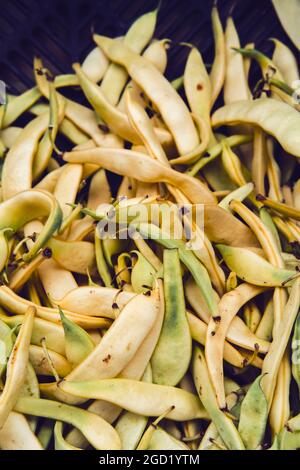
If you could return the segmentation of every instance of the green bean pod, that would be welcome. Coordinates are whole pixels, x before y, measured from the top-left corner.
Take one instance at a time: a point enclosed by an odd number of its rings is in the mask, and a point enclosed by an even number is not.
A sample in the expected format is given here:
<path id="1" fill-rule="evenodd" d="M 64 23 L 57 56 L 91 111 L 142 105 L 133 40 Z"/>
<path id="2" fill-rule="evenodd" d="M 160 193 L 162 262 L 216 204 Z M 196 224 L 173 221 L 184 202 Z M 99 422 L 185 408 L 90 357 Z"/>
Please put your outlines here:
<path id="1" fill-rule="evenodd" d="M 134 292 L 141 293 L 145 292 L 151 288 L 153 284 L 156 272 L 155 268 L 154 268 L 144 256 L 143 254 L 138 251 L 134 250 L 130 253 L 137 257 L 137 259 L 134 263 L 131 273 L 131 282 Z"/>
<path id="2" fill-rule="evenodd" d="M 195 281 L 199 287 L 208 306 L 212 314 L 212 315 L 217 314 L 218 309 L 216 301 L 208 274 L 205 268 L 199 260 L 195 256 L 191 250 L 187 250 L 183 241 L 171 239 L 168 235 L 162 232 L 156 225 L 141 223 L 136 226 L 137 231 L 143 236 L 147 238 L 152 238 L 165 247 L 169 249 L 177 248 L 178 250 L 180 260 L 184 263 L 191 273 Z"/>
<path id="3" fill-rule="evenodd" d="M 104 284 L 107 288 L 112 286 L 112 277 L 104 255 L 103 245 L 103 241 L 98 234 L 97 230 L 95 230 L 95 247 L 96 263 L 98 272 Z"/>
<path id="4" fill-rule="evenodd" d="M 90 336 L 84 329 L 77 325 L 72 321 L 65 316 L 61 308 L 59 306 L 59 310 L 61 318 L 61 322 L 64 329 L 65 339 L 65 346 L 66 356 L 68 360 L 74 366 L 79 364 L 91 353 L 95 346 Z"/>
<path id="5" fill-rule="evenodd" d="M 184 294 L 178 250 L 164 250 L 164 284 L 165 306 L 165 316 L 159 340 L 151 360 L 154 383 L 165 385 L 174 386 L 182 379 L 188 368 L 190 361 L 192 352 L 191 348 L 192 344 L 191 333 L 186 314 Z"/>
<path id="6" fill-rule="evenodd" d="M 281 431 L 276 437 L 272 446 L 269 450 L 298 450 L 300 446 L 300 432 L 291 432 L 285 428 L 281 430 Z M 273 446 L 276 445 L 277 443 L 277 449 L 274 449 Z"/>
<path id="7" fill-rule="evenodd" d="M 39 143 L 37 151 L 33 161 L 32 170 L 32 176 L 35 181 L 43 172 L 46 169 L 52 155 L 54 148 L 59 154 L 60 152 L 55 145 L 55 141 L 58 131 L 60 122 L 63 120 L 65 107 L 65 100 L 58 101 L 56 91 L 52 82 L 49 82 L 49 120 L 48 127 L 45 132 L 43 137 Z"/>
<path id="8" fill-rule="evenodd" d="M 262 286 L 279 287 L 284 285 L 296 275 L 295 271 L 285 269 L 276 267 L 252 251 L 248 250 L 245 248 L 231 247 L 224 245 L 216 245 L 221 254 L 225 262 L 230 269 L 236 273 L 238 277 L 251 284 Z"/>
<path id="9" fill-rule="evenodd" d="M 196 347 L 194 352 L 193 369 L 194 382 L 200 398 L 205 408 L 216 427 L 224 443 L 229 450 L 244 450 L 245 448 L 242 440 L 234 424 L 230 418 L 226 416 L 224 412 L 220 410 L 216 399 L 215 392 L 211 383 L 208 370 L 206 365 L 205 356 L 200 348 Z"/>
<path id="10" fill-rule="evenodd" d="M 261 444 L 265 434 L 268 416 L 268 403 L 260 384 L 262 376 L 259 376 L 251 386 L 241 404 L 240 417 L 238 429 L 247 450 L 256 450 Z"/>

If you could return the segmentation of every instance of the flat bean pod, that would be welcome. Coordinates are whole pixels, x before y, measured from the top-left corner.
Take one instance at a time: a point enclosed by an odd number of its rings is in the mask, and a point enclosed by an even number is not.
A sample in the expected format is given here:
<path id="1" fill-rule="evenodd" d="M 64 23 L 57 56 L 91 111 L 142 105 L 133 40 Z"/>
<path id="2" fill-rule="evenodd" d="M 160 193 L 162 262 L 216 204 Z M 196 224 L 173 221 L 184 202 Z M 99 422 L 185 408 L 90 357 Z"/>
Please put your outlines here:
<path id="1" fill-rule="evenodd" d="M 79 448 L 74 446 L 73 446 L 66 441 L 63 436 L 63 424 L 60 420 L 55 423 L 54 430 L 54 440 L 55 440 L 54 444 L 55 450 L 62 450 L 66 451 L 83 450 Z"/>
<path id="2" fill-rule="evenodd" d="M 248 301 L 265 290 L 263 287 L 256 287 L 245 283 L 224 295 L 219 304 L 219 315 L 216 317 L 212 317 L 208 325 L 205 349 L 205 355 L 209 372 L 216 394 L 220 408 L 222 409 L 226 408 L 224 385 L 223 362 L 223 353 L 225 336 L 231 322 L 241 307 Z"/>
<path id="3" fill-rule="evenodd" d="M 87 332 L 75 323 L 70 320 L 66 317 L 60 308 L 60 313 L 62 325 L 64 329 L 65 339 L 65 350 L 66 356 L 68 360 L 74 366 L 81 363 L 92 351 L 94 349 L 95 345 L 90 336 Z M 67 372 L 71 372 L 70 370 Z"/>
<path id="4" fill-rule="evenodd" d="M 33 322 L 35 311 L 34 307 L 29 307 L 26 313 L 16 341 L 10 355 L 7 366 L 6 382 L 0 398 L 0 427 L 3 426 L 18 397 L 18 395 L 25 381 L 26 375 L 26 369 L 29 358 L 29 347 L 33 326 Z"/>
<path id="5" fill-rule="evenodd" d="M 101 418 L 87 411 L 83 410 L 56 402 L 44 399 L 26 398 L 19 398 L 16 403 L 14 409 L 21 413 L 49 418 L 63 421 L 71 424 L 77 427 L 85 436 L 94 447 L 99 450 L 113 449 L 117 450 L 121 448 L 120 440 L 115 430 L 106 422 Z"/>
<path id="6" fill-rule="evenodd" d="M 40 318 L 52 322 L 60 323 L 60 316 L 58 310 L 54 308 L 39 306 L 19 296 L 6 286 L 0 286 L 0 304 L 9 310 L 20 315 L 24 315 L 29 305 L 30 306 L 35 306 L 37 311 L 36 315 Z M 92 317 L 85 315 L 80 315 L 65 311 L 65 314 L 78 324 L 88 329 L 99 328 L 104 328 L 109 326 L 110 322 L 106 319 L 99 317 Z"/>
<path id="7" fill-rule="evenodd" d="M 178 187 L 182 190 L 191 201 L 195 203 L 202 203 L 206 202 L 214 204 L 214 197 L 210 191 L 199 181 L 190 177 L 187 175 L 183 175 L 176 171 L 168 168 L 158 162 L 148 158 L 144 155 L 140 153 L 127 150 L 103 149 L 98 149 L 87 151 L 79 151 L 67 153 L 64 156 L 65 160 L 71 162 L 88 163 L 94 163 L 118 174 L 125 176 L 130 176 L 144 182 L 157 182 L 162 181 Z"/>
<path id="8" fill-rule="evenodd" d="M 267 400 L 260 386 L 261 376 L 259 376 L 250 387 L 242 403 L 239 424 L 239 432 L 247 450 L 256 450 L 263 440 L 266 428 L 268 413 L 268 405 Z"/>
<path id="9" fill-rule="evenodd" d="M 110 380 L 76 382 L 63 381 L 59 384 L 60 388 L 64 391 L 81 397 L 103 399 L 116 404 L 132 412 L 146 416 L 158 416 L 171 407 L 175 407 L 168 413 L 168 418 L 173 420 L 180 421 L 189 419 L 202 418 L 207 419 L 207 415 L 202 406 L 199 399 L 195 395 L 177 388 L 161 385 L 151 384 L 125 379 L 110 379 Z"/>
<path id="10" fill-rule="evenodd" d="M 219 408 L 213 389 L 206 364 L 204 355 L 200 348 L 196 348 L 194 353 L 193 370 L 194 381 L 200 398 L 204 406 L 217 429 L 226 446 L 227 446 L 229 450 L 244 450 L 244 445 L 240 436 L 233 422 Z"/>
<path id="11" fill-rule="evenodd" d="M 57 302 L 63 310 L 71 311 L 75 313 L 96 316 L 100 316 L 115 319 L 115 314 L 113 306 L 115 299 L 120 310 L 121 310 L 130 299 L 134 297 L 134 293 L 123 291 L 119 291 L 113 288 L 106 288 L 99 286 L 81 286 L 69 292 L 66 296 L 61 299 L 57 299 Z"/>
<path id="12" fill-rule="evenodd" d="M 31 429 L 27 420 L 22 414 L 11 411 L 5 423 L 0 431 L 0 444 L 1 450 L 35 450 L 44 450 L 40 442 Z"/>
<path id="13" fill-rule="evenodd" d="M 164 250 L 164 284 L 165 302 L 166 304 L 164 322 L 158 343 L 151 359 L 151 363 L 154 383 L 165 385 L 176 385 L 183 377 L 189 365 L 191 357 L 191 335 L 186 315 L 183 287 L 181 277 L 179 255 L 177 250 Z"/>
<path id="14" fill-rule="evenodd" d="M 122 311 L 101 341 L 87 357 L 66 377 L 66 381 L 79 380 L 83 380 L 102 379 L 114 377 L 119 374 L 134 356 L 140 346 L 153 326 L 160 307 L 159 302 L 159 295 L 156 289 L 150 297 L 143 294 L 139 294 L 133 297 L 125 306 Z M 79 403 L 83 401 L 65 393 L 62 397 L 59 394 L 63 389 L 57 388 L 57 384 L 51 384 L 43 387 L 44 393 L 46 390 L 48 396 L 57 392 L 60 399 L 69 403 Z"/>
<path id="15" fill-rule="evenodd" d="M 103 49 L 110 59 L 126 67 L 129 74 L 138 85 L 144 90 L 147 95 L 160 111 L 164 120 L 172 133 L 177 146 L 180 153 L 184 154 L 193 150 L 199 144 L 199 139 L 194 125 L 188 110 L 180 97 L 169 83 L 150 62 L 135 53 L 119 41 L 115 41 L 104 36 L 94 35 L 94 39 L 99 46 Z"/>
<path id="16" fill-rule="evenodd" d="M 171 40 L 159 37 L 156 28 L 160 6 L 134 20 L 124 35 L 113 39 L 91 32 L 97 47 L 84 46 L 89 53 L 73 66 L 73 72 L 55 74 L 36 56 L 33 61 L 33 75 L 37 86 L 16 96 L 7 91 L 12 84 L 2 84 L 3 103 L 0 109 L 0 448 L 4 450 L 131 450 L 188 452 L 198 450 L 294 450 L 300 447 L 299 374 L 300 236 L 300 185 L 298 164 L 300 137 L 298 59 L 288 45 L 273 38 L 273 55 L 259 51 L 250 36 L 240 47 L 240 6 L 229 10 L 225 26 L 214 1 L 211 19 L 214 51 L 203 51 L 213 62 L 208 65 L 194 43 L 182 42 L 176 45 L 187 48 L 186 62 L 174 81 L 168 79 L 176 51 Z M 284 28 L 295 41 L 297 1 L 290 0 L 285 12 L 273 1 Z"/>
<path id="17" fill-rule="evenodd" d="M 293 271 L 275 267 L 264 259 L 253 252 L 245 248 L 231 247 L 223 245 L 217 245 L 218 248 L 224 260 L 229 268 L 236 273 L 238 277 L 247 282 L 252 284 L 264 286 L 282 286 L 295 276 L 295 272 Z"/>
<path id="18" fill-rule="evenodd" d="M 241 123 L 256 125 L 260 127 L 267 133 L 273 136 L 287 152 L 295 156 L 300 156 L 299 145 L 299 137 L 300 120 L 299 113 L 287 104 L 271 98 L 262 98 L 252 101 L 241 100 L 218 109 L 212 116 L 212 125 L 216 127 L 222 125 L 233 125 Z"/>
<path id="19" fill-rule="evenodd" d="M 155 28 L 159 8 L 158 8 L 139 17 L 131 26 L 124 37 L 123 42 L 124 44 L 137 53 L 140 53 L 145 47 L 151 39 Z M 111 63 L 108 68 L 101 84 L 101 89 L 104 94 L 112 104 L 117 104 L 128 77 L 126 69 L 117 64 Z"/>

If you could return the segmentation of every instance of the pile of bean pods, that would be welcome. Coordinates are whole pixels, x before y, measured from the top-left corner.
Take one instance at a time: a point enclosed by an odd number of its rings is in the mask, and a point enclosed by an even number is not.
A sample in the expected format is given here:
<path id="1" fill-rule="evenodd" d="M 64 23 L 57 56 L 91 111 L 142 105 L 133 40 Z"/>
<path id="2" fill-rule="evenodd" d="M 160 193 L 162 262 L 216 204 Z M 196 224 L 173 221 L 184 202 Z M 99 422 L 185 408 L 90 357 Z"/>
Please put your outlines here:
<path id="1" fill-rule="evenodd" d="M 158 10 L 146 13 L 133 23 L 124 37 L 113 39 L 96 34 L 92 37 L 96 45 L 81 65 L 73 64 L 74 74 L 54 76 L 37 57 L 34 61 L 35 87 L 18 96 L 8 95 L 0 110 L 1 184 L 0 223 L 0 449 L 73 450 L 89 449 L 258 450 L 296 449 L 300 447 L 300 279 L 299 275 L 300 241 L 300 180 L 297 175 L 300 148 L 300 106 L 294 83 L 299 78 L 296 58 L 287 46 L 275 38 L 272 59 L 249 44 L 242 48 L 233 19 L 229 16 L 224 30 L 215 5 L 211 16 L 216 55 L 210 68 L 204 64 L 200 51 L 191 44 L 181 44 L 188 52 L 183 75 L 171 83 L 164 77 L 170 40 L 154 39 Z M 192 218 L 188 223 L 193 239 L 185 232 L 178 238 L 176 229 L 187 220 L 186 204 L 194 211 L 202 208 L 202 224 Z M 261 78 L 253 90 L 248 84 L 253 62 L 260 66 Z M 104 236 L 100 229 L 115 217 L 116 236 Z M 83 105 L 65 96 L 72 86 L 81 91 Z M 110 183 L 117 175 L 123 179 L 114 195 Z M 154 220 L 153 207 L 159 208 L 159 217 Z M 27 125 L 19 128 L 20 116 Z"/>

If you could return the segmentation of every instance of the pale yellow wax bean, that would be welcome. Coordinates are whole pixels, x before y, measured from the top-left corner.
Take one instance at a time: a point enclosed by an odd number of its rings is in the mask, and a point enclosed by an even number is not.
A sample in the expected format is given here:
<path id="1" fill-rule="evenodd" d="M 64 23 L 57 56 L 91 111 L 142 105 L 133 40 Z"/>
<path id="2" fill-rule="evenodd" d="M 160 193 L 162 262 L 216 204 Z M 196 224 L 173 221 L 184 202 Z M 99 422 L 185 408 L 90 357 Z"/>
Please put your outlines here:
<path id="1" fill-rule="evenodd" d="M 225 105 L 243 99 L 248 99 L 248 88 L 246 83 L 242 55 L 231 48 L 240 48 L 240 42 L 232 16 L 228 17 L 225 32 L 226 56 L 226 65 L 224 89 L 223 89 Z"/>
<path id="2" fill-rule="evenodd" d="M 24 415 L 11 411 L 4 425 L 0 431 L 0 446 L 1 450 L 14 450 L 18 451 L 23 450 L 43 450 L 42 446 L 38 439 L 32 431 L 28 422 Z"/>
<path id="3" fill-rule="evenodd" d="M 98 286 L 80 286 L 68 292 L 65 296 L 60 299 L 56 299 L 55 301 L 63 310 L 65 309 L 80 314 L 96 316 L 101 316 L 114 319 L 116 315 L 114 310 L 114 304 L 116 304 L 121 311 L 128 301 L 134 297 L 134 293 L 124 291 L 120 291 L 117 289 Z"/>
<path id="4" fill-rule="evenodd" d="M 2 194 L 4 200 L 10 198 L 20 192 L 32 188 L 32 166 L 33 160 L 37 147 L 40 138 L 45 131 L 48 125 L 49 116 L 48 111 L 32 120 L 20 133 L 17 139 L 10 149 L 6 157 L 2 172 Z"/>
<path id="5" fill-rule="evenodd" d="M 184 102 L 164 76 L 149 61 L 135 53 L 119 41 L 110 39 L 104 36 L 94 35 L 94 39 L 99 46 L 103 49 L 110 59 L 124 66 L 133 80 L 144 90 L 146 94 L 157 107 L 161 113 L 162 117 L 172 133 L 180 154 L 184 154 L 190 152 L 199 144 L 199 138 L 191 116 Z"/>
<path id="6" fill-rule="evenodd" d="M 226 408 L 223 366 L 224 343 L 227 331 L 231 322 L 238 312 L 241 307 L 247 302 L 265 290 L 265 288 L 253 286 L 245 283 L 224 295 L 219 304 L 219 317 L 211 317 L 207 330 L 205 349 L 205 355 L 210 376 L 217 398 L 219 406 L 222 409 Z"/>
<path id="7" fill-rule="evenodd" d="M 77 287 L 77 283 L 74 277 L 71 272 L 66 270 L 60 266 L 58 264 L 55 260 L 51 259 L 45 259 L 43 263 L 39 266 L 38 271 L 40 278 L 46 293 L 49 294 L 50 298 L 57 299 L 61 298 L 65 295 L 71 290 Z M 25 236 L 29 236 L 35 233 L 40 233 L 43 226 L 40 221 L 36 220 L 29 223 L 24 227 L 24 232 Z M 28 240 L 27 244 L 29 248 L 32 244 L 32 240 Z"/>
<path id="8" fill-rule="evenodd" d="M 99 378 L 103 379 L 117 376 L 131 360 L 154 325 L 160 308 L 160 295 L 156 288 L 150 296 L 142 294 L 138 294 L 131 299 L 125 306 L 115 321 L 106 333 L 101 341 L 87 358 L 82 362 L 66 377 L 66 381 L 77 380 L 90 380 Z M 74 397 L 70 394 L 62 393 L 62 389 L 57 389 L 56 384 L 47 384 L 46 387 L 42 387 L 43 391 L 49 396 L 56 395 L 62 400 L 68 403 L 80 403 L 85 400 Z"/>

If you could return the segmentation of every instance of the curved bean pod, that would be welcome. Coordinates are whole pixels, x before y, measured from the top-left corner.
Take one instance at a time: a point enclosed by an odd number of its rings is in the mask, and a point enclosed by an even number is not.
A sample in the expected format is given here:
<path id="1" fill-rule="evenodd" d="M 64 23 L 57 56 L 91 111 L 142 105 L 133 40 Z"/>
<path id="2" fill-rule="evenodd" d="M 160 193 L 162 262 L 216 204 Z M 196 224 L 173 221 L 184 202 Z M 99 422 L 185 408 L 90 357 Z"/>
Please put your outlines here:
<path id="1" fill-rule="evenodd" d="M 84 72 L 92 81 L 96 83 L 100 81 L 103 77 L 109 65 L 109 62 L 107 58 L 100 48 L 96 47 L 91 50 L 84 60 L 82 64 L 82 68 Z"/>
<path id="2" fill-rule="evenodd" d="M 33 303 L 17 295 L 9 288 L 5 286 L 0 286 L 0 304 L 10 311 L 23 316 L 29 306 L 35 306 L 37 311 L 36 314 L 39 318 L 52 322 L 60 323 L 60 316 L 58 310 L 54 308 L 44 307 Z M 65 314 L 71 319 L 79 325 L 87 329 L 101 328 L 105 328 L 109 327 L 111 323 L 107 319 L 76 314 L 71 312 L 65 311 Z"/>
<path id="3" fill-rule="evenodd" d="M 177 388 L 125 379 L 108 379 L 104 380 L 77 382 L 64 381 L 60 382 L 59 386 L 63 391 L 80 397 L 102 399 L 114 403 L 131 412 L 145 416 L 159 416 L 171 407 L 175 407 L 168 414 L 168 418 L 173 420 L 178 421 L 200 418 L 207 419 L 207 415 L 201 404 L 200 400 L 193 394 Z"/>
<path id="4" fill-rule="evenodd" d="M 300 139 L 299 135 L 300 123 L 300 117 L 298 112 L 286 103 L 270 98 L 261 98 L 253 101 L 243 100 L 235 102 L 218 109 L 212 116 L 212 125 L 216 127 L 223 125 L 233 125 L 241 123 L 256 125 L 260 127 L 267 133 L 272 135 L 288 153 L 300 157 Z"/>
<path id="5" fill-rule="evenodd" d="M 11 411 L 5 423 L 0 431 L 0 446 L 1 450 L 19 450 L 44 450 L 40 442 L 31 429 L 29 424 L 26 418 L 22 414 Z"/>
<path id="6" fill-rule="evenodd" d="M 300 280 L 296 279 L 293 283 L 289 298 L 284 310 L 284 314 L 280 323 L 277 328 L 276 335 L 265 358 L 263 365 L 262 372 L 264 374 L 262 381 L 262 387 L 270 406 L 272 402 L 276 384 L 276 380 L 278 372 L 293 326 L 299 310 L 300 302 Z"/>
<path id="7" fill-rule="evenodd" d="M 35 104 L 37 100 L 42 96 L 38 88 L 34 87 L 20 95 L 8 100 L 4 115 L 1 122 L 1 128 L 6 128 L 12 124 L 16 119 L 33 105 Z"/>
<path id="8" fill-rule="evenodd" d="M 183 101 L 171 85 L 149 61 L 139 56 L 119 41 L 114 40 L 100 35 L 94 35 L 94 40 L 104 51 L 107 56 L 112 60 L 124 66 L 135 82 L 144 90 L 147 95 L 160 111 L 163 118 L 172 133 L 180 154 L 184 154 L 190 152 L 199 144 L 199 139 L 194 124 L 186 106 Z"/>
<path id="9" fill-rule="evenodd" d="M 156 24 L 159 7 L 154 10 L 147 13 L 139 17 L 131 26 L 122 40 L 125 45 L 136 53 L 140 53 L 147 45 L 153 36 Z M 126 69 L 117 64 L 111 63 L 108 68 L 101 84 L 101 90 L 110 102 L 114 105 L 119 101 L 120 95 L 126 83 L 128 76 Z M 106 50 L 100 47 L 107 56 Z"/>
<path id="10" fill-rule="evenodd" d="M 161 450 L 169 450 L 185 451 L 189 450 L 188 446 L 161 428 L 157 426 L 151 437 L 149 444 L 147 448 L 148 451 Z"/>
<path id="11" fill-rule="evenodd" d="M 232 17 L 230 15 L 227 20 L 225 32 L 226 58 L 226 66 L 224 87 L 223 92 L 225 105 L 243 99 L 248 100 L 248 88 L 245 75 L 242 56 L 233 49 L 241 47 L 237 31 Z M 237 76 L 239 76 L 239 82 L 235 81 Z"/>
<path id="12" fill-rule="evenodd" d="M 52 237 L 47 243 L 47 247 L 51 249 L 53 259 L 63 268 L 69 271 L 77 273 L 86 274 L 87 270 L 92 270 L 95 266 L 95 250 L 94 246 L 91 242 L 83 241 L 67 241 Z"/>
<path id="13" fill-rule="evenodd" d="M 127 303 L 113 324 L 100 342 L 88 356 L 66 377 L 66 381 L 78 380 L 103 379 L 117 376 L 133 358 L 141 344 L 153 327 L 160 308 L 160 299 L 157 289 L 152 292 L 151 296 L 147 296 L 143 294 L 138 294 Z M 69 403 L 80 403 L 85 400 L 76 398 L 69 394 L 61 393 L 63 388 L 57 388 L 57 384 L 50 384 L 42 385 L 42 390 L 49 396 L 58 396 L 60 400 Z"/>
<path id="14" fill-rule="evenodd" d="M 80 430 L 95 449 L 102 450 L 119 450 L 121 446 L 120 440 L 118 435 L 111 425 L 97 415 L 81 409 L 70 406 L 54 401 L 44 399 L 26 398 L 19 398 L 14 407 L 15 411 L 26 414 L 54 419 L 69 423 L 76 427 Z"/>
<path id="15" fill-rule="evenodd" d="M 194 315 L 192 313 L 188 313 L 188 320 L 192 338 L 199 343 L 204 346 L 206 341 L 207 325 Z M 224 359 L 229 363 L 235 366 L 240 368 L 244 367 L 245 359 L 231 344 L 225 341 L 224 346 Z"/>
<path id="16" fill-rule="evenodd" d="M 204 64 L 201 54 L 197 48 L 193 47 L 190 52 L 186 64 L 184 74 L 184 87 L 186 96 L 190 107 L 196 118 L 202 118 L 208 127 L 208 131 L 210 138 L 210 142 L 214 144 L 216 142 L 210 127 L 210 115 L 211 93 L 211 83 Z"/>
<path id="17" fill-rule="evenodd" d="M 6 380 L 4 388 L 0 398 L 0 429 L 3 426 L 10 412 L 13 408 L 26 378 L 27 365 L 29 358 L 29 347 L 33 325 L 33 321 L 35 313 L 35 307 L 29 307 L 26 313 L 16 341 L 10 355 L 7 366 Z"/>
<path id="18" fill-rule="evenodd" d="M 59 354 L 64 355 L 65 353 L 65 347 L 64 332 L 62 326 L 36 317 L 34 319 L 32 334 L 31 339 L 31 344 L 35 345 L 40 346 L 42 339 L 46 340 L 47 347 L 52 350 Z M 22 324 L 25 315 L 16 315 L 12 316 L 0 315 L 1 324 L 0 322 L 1 326 L 3 321 L 9 328 L 13 329 Z"/>
<path id="19" fill-rule="evenodd" d="M 47 222 L 30 249 L 29 252 L 23 255 L 24 261 L 30 261 L 59 227 L 62 220 L 62 215 L 60 207 L 54 197 L 50 194 L 41 190 L 29 190 L 18 194 L 4 202 L 0 204 L 0 229 L 9 228 L 15 231 L 19 230 L 22 227 L 28 222 L 39 217 L 48 217 Z"/>
<path id="20" fill-rule="evenodd" d="M 98 148 L 94 150 L 66 152 L 64 155 L 64 159 L 69 162 L 87 163 L 87 162 L 96 164 L 116 173 L 125 176 L 130 176 L 140 181 L 152 183 L 162 181 L 178 187 L 193 203 L 210 203 L 214 204 L 215 200 L 212 194 L 200 181 L 171 169 L 166 167 L 160 163 L 140 153 L 124 149 L 104 149 Z"/>
<path id="21" fill-rule="evenodd" d="M 10 149 L 7 155 L 3 166 L 2 179 L 2 189 L 3 199 L 6 200 L 14 196 L 23 191 L 28 190 L 32 187 L 32 168 L 33 160 L 38 144 L 40 138 L 47 128 L 49 118 L 48 111 L 32 120 L 22 131 Z M 12 178 L 12 174 L 15 176 Z"/>
<path id="22" fill-rule="evenodd" d="M 285 82 L 292 87 L 293 82 L 299 79 L 299 74 L 297 62 L 295 57 L 293 53 L 288 46 L 287 46 L 277 38 L 271 38 L 271 41 L 274 43 L 275 47 L 272 58 L 273 61 L 276 67 L 277 66 L 281 73 Z"/>
<path id="23" fill-rule="evenodd" d="M 216 394 L 219 405 L 221 409 L 225 409 L 226 405 L 224 385 L 223 362 L 223 352 L 225 339 L 229 326 L 241 307 L 247 302 L 265 290 L 263 287 L 252 286 L 245 283 L 224 295 L 219 304 L 219 313 L 217 317 L 212 317 L 208 325 L 207 332 L 205 350 L 205 355 L 209 372 Z"/>
<path id="24" fill-rule="evenodd" d="M 47 376 L 52 375 L 52 370 L 45 355 L 45 353 L 42 347 L 35 345 L 30 345 L 29 350 L 29 358 L 34 370 L 37 375 L 42 375 Z M 65 357 L 47 348 L 51 362 L 53 363 L 53 366 L 60 377 L 64 377 L 71 372 L 71 364 L 67 361 Z"/>
<path id="25" fill-rule="evenodd" d="M 63 436 L 63 424 L 60 420 L 55 423 L 54 430 L 54 444 L 55 450 L 72 451 L 81 450 L 83 449 L 73 446 L 67 442 Z"/>
<path id="26" fill-rule="evenodd" d="M 221 254 L 225 262 L 230 269 L 236 273 L 238 277 L 249 283 L 260 286 L 267 286 L 271 287 L 277 286 L 281 287 L 295 275 L 295 271 L 275 267 L 270 263 L 255 253 L 245 248 L 231 247 L 224 245 L 216 245 Z"/>
<path id="27" fill-rule="evenodd" d="M 212 9 L 211 18 L 213 30 L 215 45 L 215 55 L 213 63 L 210 74 L 211 88 L 211 108 L 212 108 L 218 96 L 222 89 L 225 78 L 226 63 L 226 59 L 225 38 L 220 18 L 217 7 L 215 5 Z"/>
<path id="28" fill-rule="evenodd" d="M 80 314 L 105 317 L 113 319 L 115 318 L 115 314 L 113 306 L 115 301 L 121 311 L 126 303 L 133 298 L 135 294 L 127 291 L 119 291 L 118 289 L 101 287 L 99 286 L 81 286 L 69 292 L 62 299 L 54 301 L 64 310 L 72 311 L 72 312 Z"/>
<path id="29" fill-rule="evenodd" d="M 103 94 L 100 87 L 88 79 L 88 78 L 81 69 L 79 64 L 73 64 L 73 67 L 79 79 L 79 82 L 87 98 L 99 116 L 104 120 L 111 130 L 112 132 L 134 144 L 140 144 L 141 141 L 138 135 L 132 126 L 126 114 L 121 111 L 108 102 Z M 160 128 L 155 128 L 155 132 L 161 143 L 165 145 L 170 145 L 172 138 L 168 131 Z"/>
<path id="30" fill-rule="evenodd" d="M 132 287 L 134 292 L 139 293 L 145 292 L 147 290 L 152 287 L 155 278 L 156 272 L 155 268 L 154 268 L 140 252 L 134 250 L 130 253 L 138 257 L 133 266 L 131 273 L 131 281 Z"/>

